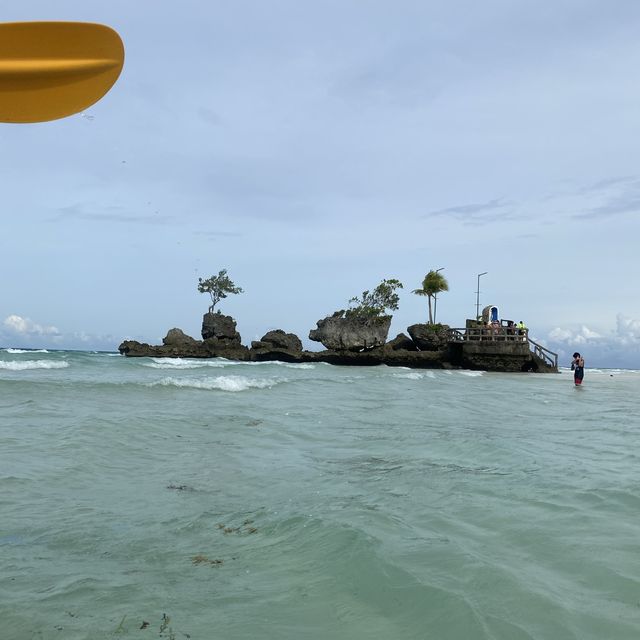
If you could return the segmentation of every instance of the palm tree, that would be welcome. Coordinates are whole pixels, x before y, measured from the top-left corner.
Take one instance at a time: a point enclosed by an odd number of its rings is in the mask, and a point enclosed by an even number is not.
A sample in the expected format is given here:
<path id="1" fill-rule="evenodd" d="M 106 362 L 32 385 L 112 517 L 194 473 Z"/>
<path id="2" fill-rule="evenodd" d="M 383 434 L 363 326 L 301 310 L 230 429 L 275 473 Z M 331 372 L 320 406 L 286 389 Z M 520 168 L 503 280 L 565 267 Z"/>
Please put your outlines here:
<path id="1" fill-rule="evenodd" d="M 430 270 L 422 281 L 422 288 L 414 290 L 413 293 L 417 295 L 428 297 L 429 319 L 429 324 L 434 324 L 431 301 L 433 297 L 434 301 L 438 293 L 450 290 L 446 278 L 436 271 Z"/>

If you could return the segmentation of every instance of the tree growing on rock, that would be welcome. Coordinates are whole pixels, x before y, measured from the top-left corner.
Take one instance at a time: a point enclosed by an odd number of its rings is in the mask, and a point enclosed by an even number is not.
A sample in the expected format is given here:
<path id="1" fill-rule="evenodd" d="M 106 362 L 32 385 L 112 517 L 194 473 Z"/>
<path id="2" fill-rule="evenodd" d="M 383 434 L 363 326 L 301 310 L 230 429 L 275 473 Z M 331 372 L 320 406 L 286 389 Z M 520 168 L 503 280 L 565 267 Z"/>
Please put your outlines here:
<path id="1" fill-rule="evenodd" d="M 449 290 L 448 282 L 445 277 L 438 272 L 431 269 L 426 275 L 422 282 L 422 287 L 413 291 L 414 294 L 428 297 L 429 324 L 433 324 L 434 322 L 432 310 L 432 299 L 435 299 L 438 293 Z"/>
<path id="2" fill-rule="evenodd" d="M 383 316 L 386 310 L 398 310 L 399 296 L 396 290 L 404 287 L 398 279 L 385 279 L 372 291 L 367 290 L 363 292 L 361 297 L 354 297 L 349 300 L 350 307 L 345 313 L 345 318 L 355 318 L 364 319 L 375 318 Z"/>
<path id="3" fill-rule="evenodd" d="M 198 291 L 201 293 L 210 293 L 212 303 L 208 311 L 212 314 L 216 304 L 221 300 L 225 298 L 230 294 L 238 294 L 243 292 L 242 288 L 235 285 L 233 281 L 228 277 L 226 269 L 222 269 L 217 276 L 212 276 L 206 280 L 201 278 L 198 279 Z"/>

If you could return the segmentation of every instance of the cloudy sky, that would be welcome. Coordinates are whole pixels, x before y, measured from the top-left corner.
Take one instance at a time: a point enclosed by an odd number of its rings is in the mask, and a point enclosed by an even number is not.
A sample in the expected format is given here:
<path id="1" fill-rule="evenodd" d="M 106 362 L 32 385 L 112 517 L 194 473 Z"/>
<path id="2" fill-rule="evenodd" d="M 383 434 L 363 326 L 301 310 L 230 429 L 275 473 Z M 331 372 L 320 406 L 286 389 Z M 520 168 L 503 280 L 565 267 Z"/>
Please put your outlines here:
<path id="1" fill-rule="evenodd" d="M 208 300 L 196 291 L 197 280 L 225 268 L 246 293 L 223 301 L 222 311 L 235 316 L 245 344 L 276 327 L 305 337 L 320 319 L 384 278 L 398 277 L 405 285 L 391 335 L 427 318 L 425 299 L 411 294 L 429 269 L 443 268 L 451 289 L 438 300 L 438 320 L 458 327 L 475 314 L 477 274 L 482 272 L 480 302 L 499 306 L 502 317 L 525 321 L 534 335 L 565 358 L 577 348 L 591 365 L 640 368 L 640 298 L 638 294 L 640 217 L 640 4 L 634 0 L 542 0 L 354 1 L 248 0 L 165 3 L 141 0 L 25 2 L 4 6 L 3 20 L 74 20 L 104 23 L 118 30 L 126 46 L 124 73 L 107 97 L 83 113 L 52 123 L 0 126 L 3 213 L 0 217 L 0 263 L 4 274 L 0 299 L 0 345 L 114 350 L 124 337 L 156 342 L 174 325 L 197 337 Z"/>

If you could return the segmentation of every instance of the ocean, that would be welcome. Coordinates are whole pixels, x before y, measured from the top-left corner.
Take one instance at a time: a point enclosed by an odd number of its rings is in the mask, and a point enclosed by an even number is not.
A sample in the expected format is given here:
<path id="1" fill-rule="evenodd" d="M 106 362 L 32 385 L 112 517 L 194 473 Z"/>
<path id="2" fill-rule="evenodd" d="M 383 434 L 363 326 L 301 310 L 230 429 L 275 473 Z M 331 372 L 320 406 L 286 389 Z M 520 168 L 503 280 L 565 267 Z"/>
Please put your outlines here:
<path id="1" fill-rule="evenodd" d="M 0 350 L 0 637 L 4 640 L 94 639 L 275 639 L 636 640 L 640 635 L 640 487 L 639 483 L 640 371 L 587 369 L 583 388 L 574 387 L 571 374 L 509 374 L 372 367 L 338 367 L 325 364 L 241 363 L 222 360 L 128 359 L 113 353 L 25 351 Z"/>

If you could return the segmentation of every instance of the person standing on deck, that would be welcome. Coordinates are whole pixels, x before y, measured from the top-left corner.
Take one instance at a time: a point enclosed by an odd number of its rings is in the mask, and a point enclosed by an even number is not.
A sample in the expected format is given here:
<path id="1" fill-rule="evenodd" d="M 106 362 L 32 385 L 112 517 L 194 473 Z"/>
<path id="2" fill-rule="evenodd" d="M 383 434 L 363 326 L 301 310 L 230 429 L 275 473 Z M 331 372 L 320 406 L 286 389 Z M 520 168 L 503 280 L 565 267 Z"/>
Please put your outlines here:
<path id="1" fill-rule="evenodd" d="M 581 386 L 584 375 L 584 359 L 579 352 L 575 352 L 573 355 L 573 360 L 571 364 L 571 370 L 574 371 L 574 382 L 576 386 Z"/>
<path id="2" fill-rule="evenodd" d="M 522 335 L 522 341 L 526 340 L 527 327 L 523 321 L 521 319 L 517 325 L 518 332 L 521 337 Z"/>

